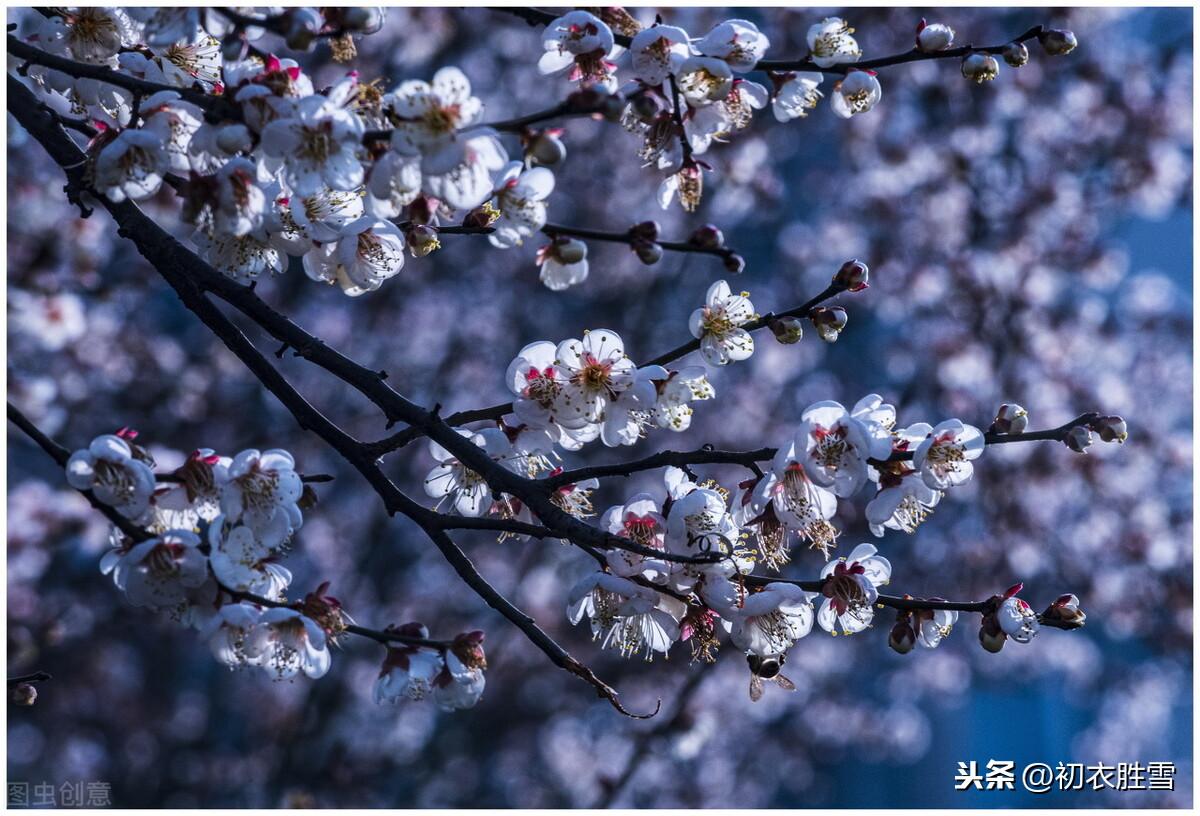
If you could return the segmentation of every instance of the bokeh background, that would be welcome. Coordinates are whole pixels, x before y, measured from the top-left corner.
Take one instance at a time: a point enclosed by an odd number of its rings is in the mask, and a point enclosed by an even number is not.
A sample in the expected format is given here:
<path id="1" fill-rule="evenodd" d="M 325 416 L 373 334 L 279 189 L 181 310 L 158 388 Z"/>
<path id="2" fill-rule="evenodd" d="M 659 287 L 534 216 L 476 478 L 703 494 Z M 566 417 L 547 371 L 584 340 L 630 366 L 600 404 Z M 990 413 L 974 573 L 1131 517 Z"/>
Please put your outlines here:
<path id="1" fill-rule="evenodd" d="M 1131 439 L 1078 455 L 1055 443 L 989 449 L 972 483 L 950 495 L 915 536 L 891 532 L 877 544 L 894 565 L 893 590 L 980 599 L 1020 579 L 1038 607 L 1066 590 L 1081 596 L 1089 625 L 988 654 L 977 645 L 973 615 L 937 651 L 890 652 L 883 624 L 853 638 L 806 637 L 785 669 L 800 690 L 749 703 L 745 662 L 728 648 L 714 667 L 688 665 L 686 645 L 650 665 L 604 653 L 564 618 L 565 590 L 591 563 L 573 548 L 464 533 L 458 538 L 484 574 L 641 710 L 663 698 L 663 715 L 646 723 L 626 720 L 558 669 L 464 587 L 416 528 L 386 515 L 366 485 L 288 415 L 193 318 L 101 213 L 82 221 L 63 200 L 61 174 L 9 118 L 8 133 L 8 397 L 70 448 L 124 425 L 136 426 L 166 467 L 194 448 L 288 447 L 306 472 L 332 473 L 288 558 L 300 592 L 328 579 L 353 616 L 369 626 L 420 619 L 438 633 L 486 629 L 489 686 L 477 709 L 446 715 L 427 703 L 380 709 L 369 698 L 383 650 L 364 641 L 347 642 L 322 681 L 281 683 L 219 666 L 194 634 L 124 603 L 97 567 L 107 530 L 43 455 L 10 430 L 8 461 L 8 671 L 50 670 L 36 707 L 7 710 L 8 781 L 110 781 L 116 806 L 850 806 L 1191 805 L 1192 759 L 1192 244 L 1192 19 L 1190 9 L 846 10 L 868 57 L 906 50 L 919 17 L 952 24 L 960 42 L 1000 43 L 1039 22 L 1074 29 L 1082 45 L 1067 58 L 1047 58 L 1034 43 L 1030 64 L 981 87 L 960 78 L 955 60 L 884 69 L 882 103 L 869 115 L 838 121 L 823 103 L 809 118 L 781 126 L 768 116 L 706 157 L 716 166 L 700 213 L 660 212 L 633 138 L 605 122 L 567 123 L 568 157 L 549 205 L 552 222 L 616 229 L 654 217 L 671 238 L 713 221 L 748 260 L 739 284 L 762 311 L 800 304 L 851 256 L 871 264 L 871 289 L 841 298 L 851 322 L 835 346 L 811 336 L 786 348 L 763 336 L 753 359 L 713 375 L 719 399 L 701 405 L 686 437 L 658 431 L 631 450 L 593 446 L 568 462 L 607 462 L 669 448 L 758 446 L 776 439 L 811 401 L 883 393 L 909 422 L 957 416 L 984 426 L 1004 400 L 1026 405 L 1034 427 L 1052 427 L 1090 408 L 1126 416 Z M 455 410 L 504 400 L 503 369 L 522 344 L 610 326 L 637 360 L 678 344 L 709 283 L 725 275 L 717 258 L 671 255 L 646 268 L 622 245 L 591 245 L 591 278 L 557 295 L 538 284 L 533 245 L 500 252 L 478 237 L 448 236 L 442 251 L 409 264 L 377 292 L 352 301 L 292 270 L 258 292 L 332 344 L 377 368 L 411 398 Z M 442 65 L 460 65 L 495 119 L 535 110 L 561 99 L 566 82 L 538 77 L 539 30 L 495 11 L 391 9 L 385 30 L 359 44 L 362 78 L 426 78 Z M 1176 762 L 1176 792 L 954 793 L 958 761 Z M 806 26 L 836 9 L 708 9 L 665 9 L 664 17 L 698 35 L 726 16 L 749 16 L 771 37 L 770 57 L 803 56 Z M 319 405 L 364 439 L 385 434 L 376 411 L 299 360 L 279 364 Z M 431 462 L 420 443 L 389 458 L 388 472 L 413 493 Z M 839 507 L 844 546 L 868 539 L 861 495 Z M 658 482 L 651 474 L 597 492 L 599 509 Z M 322 47 L 304 58 L 323 86 L 342 73 Z M 817 573 L 820 555 L 802 550 L 787 572 L 796 578 Z M 177 208 L 167 190 L 146 208 L 173 225 Z M 731 482 L 741 474 L 715 466 L 702 472 Z"/>

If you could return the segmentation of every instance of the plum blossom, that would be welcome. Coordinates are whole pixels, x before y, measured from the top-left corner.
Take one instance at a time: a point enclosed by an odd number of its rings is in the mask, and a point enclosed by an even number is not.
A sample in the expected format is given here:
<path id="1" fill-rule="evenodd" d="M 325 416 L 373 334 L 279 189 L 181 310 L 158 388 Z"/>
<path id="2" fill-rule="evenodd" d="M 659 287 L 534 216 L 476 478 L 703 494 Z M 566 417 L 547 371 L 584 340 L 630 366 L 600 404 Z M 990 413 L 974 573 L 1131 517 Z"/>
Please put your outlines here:
<path id="1" fill-rule="evenodd" d="M 985 444 L 984 436 L 977 428 L 963 423 L 957 419 L 949 419 L 934 427 L 914 452 L 913 463 L 928 486 L 937 490 L 944 490 L 964 483 L 970 479 L 973 473 L 972 461 L 982 454 Z"/>
<path id="2" fill-rule="evenodd" d="M 422 700 L 433 691 L 435 679 L 444 668 L 444 659 L 436 649 L 406 644 L 389 646 L 378 677 L 373 688 L 373 699 L 377 704 L 388 703 L 396 704 L 405 700 Z M 425 639 L 429 639 L 429 630 L 424 626 L 415 622 L 398 627 L 390 628 L 389 632 L 400 636 Z"/>
<path id="3" fill-rule="evenodd" d="M 940 501 L 942 492 L 927 485 L 920 472 L 909 461 L 888 461 L 869 472 L 871 478 L 878 482 L 878 492 L 864 509 L 872 534 L 883 537 L 885 528 L 913 533 Z M 917 423 L 897 431 L 893 449 L 899 452 L 913 451 L 928 435 L 932 428 L 926 423 Z"/>
<path id="4" fill-rule="evenodd" d="M 864 543 L 856 547 L 849 555 L 826 563 L 820 575 L 825 582 L 820 593 L 825 597 L 817 616 L 817 621 L 824 630 L 837 635 L 839 627 L 843 634 L 859 633 L 869 626 L 874 616 L 874 604 L 878 594 L 878 587 L 887 584 L 890 579 L 891 567 L 887 559 L 877 555 L 875 546 Z"/>
<path id="5" fill-rule="evenodd" d="M 705 56 L 718 58 L 727 62 L 733 71 L 744 72 L 753 70 L 758 61 L 762 59 L 769 45 L 769 39 L 760 32 L 755 24 L 746 20 L 732 19 L 718 24 L 707 34 L 695 43 L 696 49 Z"/>
<path id="6" fill-rule="evenodd" d="M 1011 596 L 1005 598 L 1001 603 L 996 613 L 997 619 L 1001 630 L 1010 638 L 1019 643 L 1028 643 L 1039 632 L 1039 623 L 1036 614 L 1027 602 L 1018 597 Z"/>
<path id="7" fill-rule="evenodd" d="M 80 7 L 72 10 L 64 16 L 65 30 L 64 44 L 73 58 L 82 62 L 97 64 L 108 63 L 123 47 L 135 45 L 137 41 L 136 26 L 125 10 L 117 7 Z"/>
<path id="8" fill-rule="evenodd" d="M 143 122 L 142 130 L 158 135 L 166 151 L 169 170 L 178 173 L 186 173 L 192 169 L 192 159 L 189 152 L 191 140 L 203 123 L 203 112 L 196 106 L 182 100 L 175 91 L 161 91 L 145 98 L 140 109 Z"/>
<path id="9" fill-rule="evenodd" d="M 94 438 L 88 448 L 75 451 L 65 465 L 67 482 L 76 490 L 91 490 L 97 499 L 129 519 L 138 519 L 148 509 L 155 486 L 155 473 L 123 437 L 115 435 L 104 435 Z"/>
<path id="10" fill-rule="evenodd" d="M 491 489 L 483 477 L 463 464 L 449 451 L 434 440 L 429 440 L 429 453 L 439 463 L 428 474 L 424 482 L 424 488 L 427 495 L 438 500 L 438 507 L 448 501 L 453 511 L 460 515 L 468 517 L 481 517 L 491 509 Z M 520 457 L 513 451 L 512 444 L 505 433 L 497 428 L 487 428 L 480 431 L 473 431 L 459 428 L 456 432 L 481 449 L 493 460 L 515 471 L 521 466 Z"/>
<path id="11" fill-rule="evenodd" d="M 979 52 L 974 52 L 965 57 L 961 65 L 961 72 L 964 78 L 971 80 L 979 84 L 993 80 L 999 75 L 999 63 L 993 55 Z"/>
<path id="12" fill-rule="evenodd" d="M 216 205 L 213 209 L 213 225 L 216 233 L 240 238 L 260 230 L 264 225 L 266 214 L 266 197 L 256 178 L 256 169 L 253 162 L 240 157 L 231 159 L 215 174 L 216 188 Z"/>
<path id="13" fill-rule="evenodd" d="M 498 178 L 495 202 L 501 216 L 492 224 L 494 231 L 488 238 L 494 247 L 507 248 L 518 245 L 545 225 L 547 216 L 544 200 L 553 190 L 555 182 L 553 172 L 544 167 L 525 169 L 522 162 L 510 162 Z"/>
<path id="14" fill-rule="evenodd" d="M 939 23 L 927 24 L 926 19 L 922 19 L 917 27 L 915 40 L 917 48 L 925 52 L 934 52 L 947 49 L 953 44 L 955 33 L 950 26 Z"/>
<path id="15" fill-rule="evenodd" d="M 701 154 L 707 151 L 714 141 L 723 141 L 732 133 L 746 128 L 752 120 L 754 111 L 765 107 L 770 95 L 762 85 L 737 77 L 733 82 L 730 92 L 724 99 L 714 104 L 698 108 L 685 122 L 685 130 L 694 154 Z"/>
<path id="16" fill-rule="evenodd" d="M 819 67 L 828 68 L 841 64 L 856 62 L 861 58 L 862 53 L 852 35 L 854 31 L 842 18 L 830 17 L 810 26 L 807 33 L 807 42 L 813 62 Z"/>
<path id="17" fill-rule="evenodd" d="M 242 522 L 257 539 L 270 549 L 280 546 L 303 524 L 303 515 L 297 503 L 303 492 L 302 478 L 294 471 L 295 461 L 289 452 L 279 449 L 264 450 L 248 449 L 234 457 L 228 466 L 217 465 L 214 474 L 220 497 L 221 509 L 228 523 Z"/>
<path id="18" fill-rule="evenodd" d="M 272 600 L 281 600 L 284 592 L 291 583 L 293 573 L 285 567 L 275 562 L 276 549 L 258 538 L 249 526 L 242 524 L 232 525 L 225 523 L 224 518 L 218 517 L 209 525 L 208 536 L 210 551 L 209 558 L 213 573 L 222 586 L 236 591 L 247 592 Z"/>
<path id="19" fill-rule="evenodd" d="M 128 199 L 140 201 L 153 196 L 161 187 L 164 175 L 169 171 L 170 161 L 167 149 L 159 133 L 151 130 L 126 129 L 121 131 L 104 145 L 96 156 L 94 164 L 94 177 L 96 188 L 113 202 L 120 202 Z"/>
<path id="20" fill-rule="evenodd" d="M 461 710 L 473 707 L 481 697 L 486 683 L 484 672 L 487 665 L 482 646 L 484 632 L 476 630 L 458 635 L 445 652 L 445 664 L 433 683 L 433 699 L 444 710 Z"/>
<path id="21" fill-rule="evenodd" d="M 765 514 L 769 504 L 774 518 L 828 557 L 829 550 L 836 546 L 838 532 L 829 521 L 837 510 L 837 498 L 831 490 L 815 482 L 807 470 L 807 442 L 797 435 L 778 447 L 770 472 L 757 483 L 750 499 L 748 523 Z M 786 533 L 770 525 L 770 518 L 762 520 L 768 525 L 759 529 L 760 536 L 769 533 L 782 537 L 764 552 L 768 560 L 781 561 L 778 557 L 772 558 L 768 553 L 782 549 L 786 552 Z"/>
<path id="22" fill-rule="evenodd" d="M 561 291 L 586 280 L 589 270 L 587 258 L 587 246 L 584 242 L 564 236 L 557 236 L 548 244 L 538 249 L 537 262 L 541 269 L 539 278 L 551 291 Z"/>
<path id="23" fill-rule="evenodd" d="M 584 338 L 562 341 L 556 349 L 556 364 L 567 378 L 556 398 L 555 412 L 570 424 L 576 421 L 601 422 L 610 403 L 636 383 L 636 367 L 625 353 L 622 340 L 617 333 L 606 329 L 596 329 L 585 333 Z"/>
<path id="24" fill-rule="evenodd" d="M 633 384 L 610 401 L 606 407 L 601 425 L 600 437 L 605 445 L 611 447 L 635 444 L 644 434 L 644 429 L 650 420 L 650 413 L 658 400 L 656 382 L 667 379 L 667 371 L 660 366 L 647 366 L 637 369 Z"/>
<path id="25" fill-rule="evenodd" d="M 322 244 L 304 256 L 304 269 L 311 279 L 339 286 L 346 295 L 356 297 L 378 289 L 385 281 L 399 273 L 405 262 L 405 237 L 397 226 L 391 222 L 370 216 L 365 216 L 341 227 L 341 235 L 335 243 Z"/>
<path id="26" fill-rule="evenodd" d="M 284 270 L 284 264 L 279 251 L 269 243 L 264 231 L 252 231 L 242 236 L 230 235 L 201 229 L 192 234 L 192 240 L 203 259 L 221 273 L 242 284 L 249 284 L 263 275 L 281 274 Z"/>
<path id="27" fill-rule="evenodd" d="M 772 74 L 771 76 L 775 83 L 775 91 L 772 98 L 772 111 L 778 122 L 785 123 L 794 119 L 806 117 L 809 110 L 815 108 L 823 94 L 818 89 L 824 77 L 822 73 L 816 72 L 790 72 L 782 75 Z"/>
<path id="28" fill-rule="evenodd" d="M 806 472 L 815 484 L 831 489 L 838 497 L 849 497 L 861 488 L 868 478 L 868 458 L 887 459 L 890 455 L 892 447 L 890 438 L 886 433 L 880 434 L 873 429 L 878 425 L 872 420 L 856 418 L 839 403 L 832 401 L 822 401 L 809 406 L 801 415 L 802 423 L 797 431 L 795 446 L 802 456 Z"/>
<path id="29" fill-rule="evenodd" d="M 652 87 L 660 87 L 669 75 L 677 72 L 685 59 L 690 56 L 689 37 L 687 32 L 681 28 L 667 25 L 656 25 L 641 31 L 634 36 L 630 45 L 631 62 L 634 75 L 646 85 Z"/>
<path id="30" fill-rule="evenodd" d="M 835 84 L 830 103 L 833 110 L 839 117 L 846 118 L 869 111 L 880 101 L 882 94 L 881 86 L 874 72 L 854 69 L 848 73 L 844 79 Z"/>
<path id="31" fill-rule="evenodd" d="M 611 506 L 601 517 L 599 526 L 607 532 L 646 548 L 665 551 L 666 521 L 658 501 L 648 493 L 640 493 L 633 496 L 622 505 Z M 639 553 L 613 548 L 606 552 L 608 567 L 616 575 L 627 578 L 639 575 L 648 577 L 669 571 L 668 562 L 658 561 Z"/>
<path id="32" fill-rule="evenodd" d="M 715 398 L 715 390 L 709 382 L 704 368 L 700 366 L 688 366 L 676 371 L 669 372 L 666 380 L 659 385 L 659 392 L 651 417 L 658 427 L 680 432 L 689 428 L 694 411 L 689 403 Z"/>
<path id="33" fill-rule="evenodd" d="M 203 585 L 207 579 L 207 559 L 199 548 L 200 538 L 189 530 L 170 530 L 158 537 L 136 544 L 118 560 L 112 571 L 114 582 L 133 605 L 157 608 L 169 608 L 187 602 L 188 590 Z"/>
<path id="34" fill-rule="evenodd" d="M 811 631 L 815 619 L 812 601 L 817 595 L 792 584 L 776 582 L 765 585 L 761 591 L 748 595 L 741 606 L 731 618 L 730 638 L 734 646 L 748 653 L 765 657 L 784 653 Z"/>
<path id="35" fill-rule="evenodd" d="M 544 30 L 543 44 L 545 51 L 538 63 L 538 69 L 544 75 L 552 76 L 567 75 L 569 81 L 608 86 L 612 83 L 616 65 L 611 61 L 615 43 L 611 28 L 599 18 L 587 11 L 576 10 L 567 13 L 548 24 Z"/>
<path id="36" fill-rule="evenodd" d="M 681 64 L 677 76 L 677 83 L 681 94 L 691 108 L 699 108 L 726 99 L 733 88 L 733 75 L 729 64 L 723 60 L 711 57 L 690 56 Z"/>
<path id="37" fill-rule="evenodd" d="M 446 173 L 465 162 L 467 141 L 459 137 L 459 132 L 477 123 L 483 114 L 483 103 L 472 94 L 470 81 L 460 69 L 450 66 L 439 70 L 429 83 L 419 80 L 407 80 L 384 97 L 384 104 L 396 120 L 391 139 L 392 149 L 400 154 L 421 156 L 421 171 L 432 176 Z"/>
<path id="38" fill-rule="evenodd" d="M 313 195 L 326 186 L 341 190 L 352 189 L 363 184 L 364 174 L 357 155 L 364 131 L 363 124 L 358 117 L 326 97 L 315 95 L 303 98 L 296 103 L 291 116 L 279 118 L 266 125 L 262 132 L 261 146 L 264 153 L 281 161 L 285 180 L 292 194 L 302 196 Z"/>
<path id="39" fill-rule="evenodd" d="M 679 623 L 688 609 L 683 602 L 618 576 L 602 572 L 593 572 L 577 582 L 568 593 L 568 619 L 575 625 L 586 615 L 590 621 L 594 639 L 602 639 L 602 647 L 614 646 L 625 657 L 640 653 L 649 661 L 655 652 L 666 654 L 680 635 Z"/>
<path id="40" fill-rule="evenodd" d="M 232 668 L 248 665 L 254 665 L 255 660 L 246 654 L 245 648 L 247 640 L 262 616 L 262 609 L 249 603 L 232 603 L 221 606 L 200 631 L 201 639 L 207 641 L 214 656 L 219 662 Z"/>
<path id="41" fill-rule="evenodd" d="M 756 317 L 753 304 L 749 299 L 747 291 L 734 296 L 725 280 L 720 280 L 711 285 L 706 294 L 705 305 L 693 311 L 688 324 L 691 332 L 700 342 L 700 352 L 708 364 L 722 366 L 730 362 L 748 359 L 754 352 L 754 338 L 743 326 Z"/>
<path id="42" fill-rule="evenodd" d="M 324 676 L 330 668 L 331 659 L 325 630 L 311 618 L 294 609 L 282 607 L 275 607 L 264 611 L 243 644 L 243 650 L 253 664 L 260 666 L 275 680 L 291 679 L 301 672 L 314 680 Z"/>
<path id="43" fill-rule="evenodd" d="M 914 615 L 916 625 L 917 642 L 926 648 L 936 648 L 944 638 L 948 636 L 957 620 L 959 615 L 958 611 L 941 609 L 915 610 Z"/>

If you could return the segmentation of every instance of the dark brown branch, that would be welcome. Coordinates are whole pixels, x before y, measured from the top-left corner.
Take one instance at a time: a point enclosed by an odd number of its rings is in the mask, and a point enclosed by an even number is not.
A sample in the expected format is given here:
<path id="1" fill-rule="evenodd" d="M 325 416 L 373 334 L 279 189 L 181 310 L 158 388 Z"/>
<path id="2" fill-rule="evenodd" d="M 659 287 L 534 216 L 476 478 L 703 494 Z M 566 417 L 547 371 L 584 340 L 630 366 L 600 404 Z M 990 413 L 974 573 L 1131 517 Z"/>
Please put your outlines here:
<path id="1" fill-rule="evenodd" d="M 52 679 L 52 675 L 44 671 L 39 671 L 20 676 L 8 678 L 7 681 L 8 688 L 11 689 L 23 683 L 34 684 L 47 681 Z"/>

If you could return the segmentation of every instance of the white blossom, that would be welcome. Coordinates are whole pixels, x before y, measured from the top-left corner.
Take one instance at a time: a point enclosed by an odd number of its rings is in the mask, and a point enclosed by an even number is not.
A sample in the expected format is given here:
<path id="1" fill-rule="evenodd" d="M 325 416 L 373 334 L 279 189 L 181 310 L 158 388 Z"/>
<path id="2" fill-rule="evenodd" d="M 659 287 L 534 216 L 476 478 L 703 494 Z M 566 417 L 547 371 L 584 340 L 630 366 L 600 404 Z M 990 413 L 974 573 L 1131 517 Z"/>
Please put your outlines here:
<path id="1" fill-rule="evenodd" d="M 854 31 L 842 18 L 830 17 L 810 26 L 807 33 L 807 42 L 813 62 L 819 67 L 827 68 L 840 64 L 856 62 L 861 58 L 862 53 L 852 35 Z"/>
<path id="2" fill-rule="evenodd" d="M 319 624 L 295 609 L 278 607 L 265 610 L 245 641 L 243 648 L 247 656 L 276 680 L 290 679 L 300 673 L 314 679 L 324 676 L 330 668 L 331 660 L 326 634 Z"/>
<path id="3" fill-rule="evenodd" d="M 730 362 L 748 359 L 753 354 L 754 344 L 752 335 L 742 327 L 756 317 L 753 305 L 746 292 L 734 296 L 725 280 L 720 280 L 711 285 L 707 292 L 704 306 L 693 311 L 689 321 L 689 327 L 692 335 L 700 340 L 700 351 L 705 360 L 712 365 L 725 365 Z"/>
<path id="4" fill-rule="evenodd" d="M 67 482 L 74 488 L 81 490 L 91 490 L 98 500 L 112 507 L 127 518 L 136 519 L 142 516 L 148 508 L 155 486 L 154 472 L 148 464 L 135 456 L 133 450 L 124 438 L 114 435 L 103 435 L 93 439 L 88 448 L 75 451 L 65 465 Z"/>
<path id="5" fill-rule="evenodd" d="M 792 584 L 775 582 L 767 585 L 760 591 L 749 595 L 731 617 L 730 639 L 736 647 L 748 653 L 766 657 L 783 653 L 811 631 L 814 620 L 814 610 L 812 602 L 816 595 Z"/>
<path id="6" fill-rule="evenodd" d="M 925 482 L 929 487 L 939 490 L 944 490 L 964 483 L 970 479 L 973 473 L 972 461 L 982 454 L 985 444 L 984 436 L 979 429 L 963 423 L 957 419 L 949 419 L 934 427 L 916 449 L 913 459 L 914 466 L 920 471 Z"/>
<path id="7" fill-rule="evenodd" d="M 768 38 L 760 32 L 755 24 L 746 20 L 732 19 L 718 24 L 707 34 L 695 43 L 696 49 L 705 56 L 718 58 L 727 62 L 732 70 L 744 72 L 753 70 L 758 61 L 762 59 L 769 44 Z"/>
<path id="8" fill-rule="evenodd" d="M 830 103 L 832 109 L 839 117 L 846 118 L 869 111 L 880 101 L 882 94 L 881 86 L 874 72 L 854 69 L 849 72 L 844 79 L 835 84 Z"/>
<path id="9" fill-rule="evenodd" d="M 878 595 L 878 587 L 887 584 L 890 579 L 891 567 L 887 559 L 877 555 L 875 546 L 863 543 L 856 547 L 849 555 L 826 563 L 820 577 L 826 580 L 822 589 L 823 601 L 817 615 L 817 621 L 821 627 L 832 634 L 838 634 L 839 627 L 843 634 L 856 633 L 868 628 L 874 616 L 874 605 Z"/>

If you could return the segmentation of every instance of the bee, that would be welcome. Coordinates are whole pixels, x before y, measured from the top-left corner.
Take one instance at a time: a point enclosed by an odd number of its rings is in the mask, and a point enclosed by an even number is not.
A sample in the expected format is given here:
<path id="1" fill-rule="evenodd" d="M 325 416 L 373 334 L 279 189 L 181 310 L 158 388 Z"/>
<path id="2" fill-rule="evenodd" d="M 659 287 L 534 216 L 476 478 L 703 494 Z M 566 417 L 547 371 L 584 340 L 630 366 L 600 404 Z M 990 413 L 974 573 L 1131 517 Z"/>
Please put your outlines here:
<path id="1" fill-rule="evenodd" d="M 771 680 L 781 688 L 787 691 L 796 691 L 796 686 L 792 681 L 782 674 L 781 670 L 786 658 L 785 654 L 761 657 L 753 654 L 748 654 L 747 661 L 751 674 L 749 689 L 749 694 L 751 701 L 756 702 L 762 698 L 764 688 L 762 680 Z"/>

